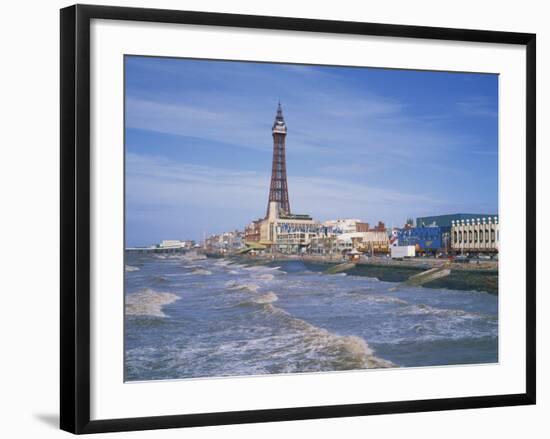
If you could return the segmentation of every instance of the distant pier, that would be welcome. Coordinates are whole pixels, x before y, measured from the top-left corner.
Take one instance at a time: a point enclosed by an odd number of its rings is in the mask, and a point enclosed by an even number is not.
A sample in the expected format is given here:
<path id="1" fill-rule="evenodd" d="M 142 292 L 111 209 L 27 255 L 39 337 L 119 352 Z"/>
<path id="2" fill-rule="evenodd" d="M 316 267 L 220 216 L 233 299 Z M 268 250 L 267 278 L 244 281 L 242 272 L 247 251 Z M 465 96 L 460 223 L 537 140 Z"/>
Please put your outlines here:
<path id="1" fill-rule="evenodd" d="M 152 253 L 167 254 L 186 253 L 190 251 L 201 252 L 196 249 L 191 249 L 179 247 L 129 247 L 125 249 L 126 252 L 135 253 Z"/>

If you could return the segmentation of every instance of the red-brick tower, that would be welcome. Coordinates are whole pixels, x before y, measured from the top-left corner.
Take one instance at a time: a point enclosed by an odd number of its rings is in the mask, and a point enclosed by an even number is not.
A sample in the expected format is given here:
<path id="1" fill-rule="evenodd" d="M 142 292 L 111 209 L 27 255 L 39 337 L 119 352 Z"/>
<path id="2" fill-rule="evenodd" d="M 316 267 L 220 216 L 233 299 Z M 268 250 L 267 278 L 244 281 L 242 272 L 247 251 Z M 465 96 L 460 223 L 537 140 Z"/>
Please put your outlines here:
<path id="1" fill-rule="evenodd" d="M 283 117 L 281 105 L 279 102 L 275 121 L 272 129 L 273 141 L 273 151 L 272 172 L 269 197 L 268 206 L 268 215 L 269 213 L 269 203 L 274 201 L 279 203 L 279 208 L 287 214 L 290 214 L 290 205 L 288 193 L 288 189 L 286 169 L 286 155 L 285 142 L 287 131 L 286 125 Z"/>

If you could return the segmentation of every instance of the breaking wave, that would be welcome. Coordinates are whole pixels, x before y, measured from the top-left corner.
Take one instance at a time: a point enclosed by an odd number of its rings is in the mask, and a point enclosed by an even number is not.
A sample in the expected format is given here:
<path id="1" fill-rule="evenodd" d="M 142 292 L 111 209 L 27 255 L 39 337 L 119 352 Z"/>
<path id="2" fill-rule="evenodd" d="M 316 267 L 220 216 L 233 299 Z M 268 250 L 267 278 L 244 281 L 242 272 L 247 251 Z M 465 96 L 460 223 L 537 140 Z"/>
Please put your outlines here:
<path id="1" fill-rule="evenodd" d="M 255 265 L 251 266 L 245 267 L 246 270 L 253 271 L 273 271 L 277 270 L 281 268 L 280 266 L 272 267 L 265 266 L 261 265 Z"/>
<path id="2" fill-rule="evenodd" d="M 273 280 L 275 275 L 267 273 L 265 274 L 261 274 L 254 276 L 255 279 L 264 280 Z"/>
<path id="3" fill-rule="evenodd" d="M 164 292 L 158 292 L 149 288 L 147 288 L 134 293 L 126 295 L 125 306 L 125 311 L 126 315 L 141 316 L 166 317 L 162 309 L 164 305 L 167 305 L 179 300 L 180 297 L 172 293 Z"/>
<path id="4" fill-rule="evenodd" d="M 369 301 L 371 301 L 377 303 L 399 304 L 400 305 L 408 305 L 409 303 L 404 300 L 394 297 L 379 295 L 366 295 L 365 298 Z"/>
<path id="5" fill-rule="evenodd" d="M 343 336 L 334 334 L 326 330 L 313 325 L 304 320 L 295 317 L 282 309 L 267 302 L 263 307 L 263 312 L 278 318 L 294 333 L 292 350 L 313 359 L 308 365 L 302 364 L 297 365 L 302 371 L 343 370 L 373 368 L 384 368 L 397 367 L 393 362 L 376 357 L 363 338 L 356 336 Z"/>
<path id="6" fill-rule="evenodd" d="M 126 265 L 125 267 L 125 271 L 128 272 L 132 272 L 141 270 L 140 269 L 140 268 L 135 266 Z"/>
<path id="7" fill-rule="evenodd" d="M 440 317 L 458 317 L 466 319 L 476 319 L 482 317 L 482 315 L 474 313 L 470 313 L 466 311 L 459 309 L 451 309 L 437 308 L 424 304 L 416 304 L 404 308 L 399 314 L 406 315 L 430 315 Z"/>
<path id="8" fill-rule="evenodd" d="M 200 266 L 193 266 L 191 267 L 186 267 L 188 268 L 192 268 L 191 271 L 185 274 L 187 276 L 195 275 L 204 276 L 211 275 L 212 273 L 211 271 L 203 268 L 200 268 Z"/>
<path id="9" fill-rule="evenodd" d="M 227 289 L 232 290 L 237 290 L 246 291 L 254 293 L 259 289 L 259 285 L 252 283 L 248 283 L 244 284 L 233 280 L 231 280 L 227 282 L 226 281 L 225 285 Z"/>
<path id="10" fill-rule="evenodd" d="M 237 305 L 242 306 L 263 305 L 272 303 L 278 300 L 278 296 L 273 292 L 270 292 L 263 294 L 256 297 L 250 300 L 239 303 L 240 304 Z"/>

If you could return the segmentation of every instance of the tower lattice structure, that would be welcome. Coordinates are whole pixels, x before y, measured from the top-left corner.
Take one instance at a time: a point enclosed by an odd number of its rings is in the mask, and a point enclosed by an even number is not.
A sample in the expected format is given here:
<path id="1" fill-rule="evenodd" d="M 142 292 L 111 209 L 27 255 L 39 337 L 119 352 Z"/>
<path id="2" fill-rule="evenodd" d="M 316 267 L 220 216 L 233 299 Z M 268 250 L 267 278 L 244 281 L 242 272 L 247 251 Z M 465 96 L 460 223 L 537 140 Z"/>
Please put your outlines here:
<path id="1" fill-rule="evenodd" d="M 286 148 L 285 143 L 286 139 L 287 129 L 283 116 L 281 104 L 279 102 L 275 121 L 272 129 L 273 141 L 273 149 L 272 172 L 268 205 L 268 215 L 269 213 L 269 203 L 274 201 L 279 203 L 279 208 L 286 213 L 290 215 L 290 205 L 288 193 L 288 188 L 286 168 Z"/>

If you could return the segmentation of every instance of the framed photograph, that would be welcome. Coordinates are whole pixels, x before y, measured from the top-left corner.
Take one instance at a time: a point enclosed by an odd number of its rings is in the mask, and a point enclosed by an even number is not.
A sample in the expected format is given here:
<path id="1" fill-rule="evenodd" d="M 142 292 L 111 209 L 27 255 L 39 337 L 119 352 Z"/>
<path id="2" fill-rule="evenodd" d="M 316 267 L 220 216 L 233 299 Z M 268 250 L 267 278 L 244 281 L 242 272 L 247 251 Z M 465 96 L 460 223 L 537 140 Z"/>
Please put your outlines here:
<path id="1" fill-rule="evenodd" d="M 87 433 L 535 404 L 535 34 L 165 10 L 76 5 L 61 10 L 61 428 L 74 433 Z"/>

